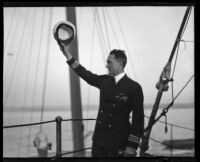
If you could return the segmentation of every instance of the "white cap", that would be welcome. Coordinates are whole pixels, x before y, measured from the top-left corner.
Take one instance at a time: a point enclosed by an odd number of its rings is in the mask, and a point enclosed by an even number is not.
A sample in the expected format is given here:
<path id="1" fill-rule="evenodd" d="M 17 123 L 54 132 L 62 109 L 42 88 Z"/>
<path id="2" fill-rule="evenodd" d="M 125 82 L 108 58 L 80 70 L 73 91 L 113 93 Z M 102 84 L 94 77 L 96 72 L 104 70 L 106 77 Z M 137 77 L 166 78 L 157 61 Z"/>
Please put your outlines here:
<path id="1" fill-rule="evenodd" d="M 76 31 L 74 26 L 71 22 L 67 21 L 62 21 L 58 22 L 55 26 L 54 24 L 53 32 L 54 36 L 55 39 L 60 41 L 67 42 L 68 45 L 75 37 Z"/>

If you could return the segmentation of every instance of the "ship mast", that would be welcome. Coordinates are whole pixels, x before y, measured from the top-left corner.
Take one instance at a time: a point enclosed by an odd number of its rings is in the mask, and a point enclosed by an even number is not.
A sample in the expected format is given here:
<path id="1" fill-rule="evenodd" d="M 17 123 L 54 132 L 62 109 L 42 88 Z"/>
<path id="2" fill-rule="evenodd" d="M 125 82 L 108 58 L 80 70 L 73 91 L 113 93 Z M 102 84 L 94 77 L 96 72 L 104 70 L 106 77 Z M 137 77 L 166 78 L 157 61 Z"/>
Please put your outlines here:
<path id="1" fill-rule="evenodd" d="M 80 82 L 79 78 L 74 72 L 71 68 L 70 71 L 70 78 L 71 96 L 71 107 L 72 119 L 82 119 L 82 108 L 81 104 L 80 87 Z M 72 122 L 73 140 L 73 149 L 75 150 L 79 150 L 84 149 L 83 134 L 83 125 L 82 121 L 74 121 L 76 122 Z M 75 27 L 77 31 L 76 18 L 76 14 L 75 7 L 67 7 L 66 9 L 66 13 L 67 21 L 71 22 Z M 70 42 L 69 50 L 75 58 L 78 59 L 78 50 L 77 35 L 71 43 Z M 80 152 L 74 153 L 74 157 L 79 157 L 84 156 L 84 151 Z"/>
<path id="2" fill-rule="evenodd" d="M 185 14 L 181 25 L 178 33 L 172 50 L 168 61 L 163 70 L 161 73 L 158 83 L 157 82 L 156 87 L 158 90 L 156 98 L 151 114 L 147 127 L 142 138 L 142 140 L 140 146 L 140 156 L 144 156 L 146 151 L 148 150 L 149 146 L 148 146 L 150 134 L 152 129 L 152 127 L 155 123 L 156 119 L 155 121 L 156 114 L 158 110 L 159 106 L 162 96 L 163 92 L 168 90 L 168 83 L 173 80 L 170 78 L 171 70 L 171 63 L 178 45 L 178 44 L 180 41 L 188 18 L 192 8 L 191 6 L 188 6 L 185 12 Z"/>

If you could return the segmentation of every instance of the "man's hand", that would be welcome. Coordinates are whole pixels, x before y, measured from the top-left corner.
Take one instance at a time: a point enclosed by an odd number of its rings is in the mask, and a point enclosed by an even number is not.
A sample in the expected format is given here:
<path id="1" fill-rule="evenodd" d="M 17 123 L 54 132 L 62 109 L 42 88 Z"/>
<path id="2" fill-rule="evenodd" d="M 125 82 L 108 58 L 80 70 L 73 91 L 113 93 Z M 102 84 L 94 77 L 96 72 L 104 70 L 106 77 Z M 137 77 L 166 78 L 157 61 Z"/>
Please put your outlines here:
<path id="1" fill-rule="evenodd" d="M 136 149 L 135 149 L 131 147 L 128 147 L 127 145 L 125 152 L 124 153 L 124 157 L 136 157 L 137 154 Z"/>
<path id="2" fill-rule="evenodd" d="M 59 45 L 60 47 L 60 49 L 64 55 L 68 60 L 72 58 L 72 56 L 69 52 L 68 50 L 68 46 L 61 42 Z"/>

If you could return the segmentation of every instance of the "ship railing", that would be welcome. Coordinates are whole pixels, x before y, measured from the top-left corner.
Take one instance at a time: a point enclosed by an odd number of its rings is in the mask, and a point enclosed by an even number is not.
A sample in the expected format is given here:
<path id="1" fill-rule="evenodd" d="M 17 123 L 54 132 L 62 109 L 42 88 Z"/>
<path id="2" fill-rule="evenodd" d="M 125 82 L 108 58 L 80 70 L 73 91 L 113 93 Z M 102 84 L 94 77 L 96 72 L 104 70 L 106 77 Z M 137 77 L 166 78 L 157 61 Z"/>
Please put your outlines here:
<path id="1" fill-rule="evenodd" d="M 73 154 L 79 152 L 80 152 L 91 149 L 91 147 L 85 148 L 78 150 L 69 151 L 65 153 L 62 152 L 61 144 L 62 134 L 61 130 L 62 124 L 62 122 L 75 121 L 95 120 L 97 120 L 93 118 L 79 119 L 62 119 L 62 117 L 58 116 L 53 120 L 47 121 L 34 123 L 26 124 L 13 125 L 7 126 L 3 126 L 3 129 L 14 128 L 19 127 L 23 127 L 35 125 L 47 124 L 49 123 L 56 122 L 56 155 L 49 158 L 59 158 L 65 155 L 69 154 Z M 188 128 L 186 127 L 164 122 L 159 120 L 160 123 L 170 125 L 170 139 L 172 142 L 173 138 L 173 128 L 175 127 L 191 131 L 194 131 L 194 129 Z M 153 141 L 164 145 L 170 148 L 171 157 L 173 154 L 172 150 L 175 149 L 184 149 L 175 145 L 165 143 L 161 141 L 159 141 L 150 137 L 149 139 Z M 145 116 L 145 118 L 150 118 L 147 116 Z"/>

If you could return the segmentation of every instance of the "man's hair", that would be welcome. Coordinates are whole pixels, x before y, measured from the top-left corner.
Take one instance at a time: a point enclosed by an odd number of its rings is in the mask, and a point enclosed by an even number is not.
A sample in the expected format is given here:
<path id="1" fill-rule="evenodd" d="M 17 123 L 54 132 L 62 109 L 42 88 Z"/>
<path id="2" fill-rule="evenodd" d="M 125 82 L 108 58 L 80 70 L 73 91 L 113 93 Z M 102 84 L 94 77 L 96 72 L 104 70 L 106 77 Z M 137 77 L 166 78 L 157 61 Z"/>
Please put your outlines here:
<path id="1" fill-rule="evenodd" d="M 116 56 L 114 57 L 118 60 L 121 60 L 123 64 L 123 66 L 124 68 L 127 62 L 127 58 L 124 50 L 114 49 L 111 51 L 110 51 L 109 55 L 112 54 Z"/>

